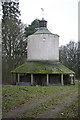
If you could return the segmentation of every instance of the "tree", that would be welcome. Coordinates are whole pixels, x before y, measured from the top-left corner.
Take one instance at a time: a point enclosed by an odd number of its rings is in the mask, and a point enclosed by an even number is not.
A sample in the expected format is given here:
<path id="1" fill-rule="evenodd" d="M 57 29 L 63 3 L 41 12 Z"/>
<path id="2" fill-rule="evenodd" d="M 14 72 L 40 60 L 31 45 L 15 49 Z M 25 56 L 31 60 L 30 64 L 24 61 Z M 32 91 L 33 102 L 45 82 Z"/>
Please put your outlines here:
<path id="1" fill-rule="evenodd" d="M 77 52 L 78 46 L 77 48 L 77 43 L 73 42 L 75 41 L 70 41 L 69 44 L 68 44 L 65 46 L 61 46 L 60 49 L 60 62 L 62 63 L 70 69 L 74 71 L 74 73 L 75 71 L 77 76 L 78 73 L 78 69 L 77 64 L 78 66 L 77 56 Z"/>
<path id="2" fill-rule="evenodd" d="M 80 80 L 80 42 L 79 40 L 78 45 L 77 55 L 78 57 L 78 77 Z"/>
<path id="3" fill-rule="evenodd" d="M 31 35 L 36 32 L 38 27 L 39 27 L 39 21 L 40 20 L 36 19 L 31 23 L 32 24 L 27 26 L 29 27 L 25 27 L 25 35 L 27 38 L 30 34 Z"/>
<path id="4" fill-rule="evenodd" d="M 2 3 L 3 14 L 2 25 L 2 59 L 3 57 L 2 64 L 2 72 L 6 74 L 4 75 L 3 73 L 3 82 L 10 83 L 11 83 L 11 70 L 13 69 L 24 62 L 26 57 L 26 45 L 27 47 L 26 39 L 24 35 L 24 25 L 22 24 L 20 18 L 19 20 L 20 13 L 19 8 L 19 4 L 18 0 L 14 2 L 6 2 Z"/>

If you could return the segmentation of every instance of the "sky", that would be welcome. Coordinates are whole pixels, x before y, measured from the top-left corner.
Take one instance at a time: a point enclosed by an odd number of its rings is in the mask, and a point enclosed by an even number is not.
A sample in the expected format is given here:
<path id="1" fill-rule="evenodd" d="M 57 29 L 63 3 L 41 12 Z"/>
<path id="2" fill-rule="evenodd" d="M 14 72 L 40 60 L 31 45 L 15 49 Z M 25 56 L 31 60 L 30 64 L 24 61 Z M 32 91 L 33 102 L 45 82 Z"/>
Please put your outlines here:
<path id="1" fill-rule="evenodd" d="M 38 19 L 42 19 L 43 15 L 41 14 L 43 14 L 41 10 L 42 7 L 44 10 L 44 19 L 48 21 L 48 29 L 54 34 L 58 34 L 60 36 L 59 41 L 59 45 L 66 45 L 71 40 L 75 41 L 76 43 L 78 40 L 78 3 L 80 0 L 19 0 L 19 4 L 20 8 L 19 8 L 21 12 L 21 17 L 20 17 L 23 23 L 26 24 L 31 24 L 31 22 L 37 18 Z"/>

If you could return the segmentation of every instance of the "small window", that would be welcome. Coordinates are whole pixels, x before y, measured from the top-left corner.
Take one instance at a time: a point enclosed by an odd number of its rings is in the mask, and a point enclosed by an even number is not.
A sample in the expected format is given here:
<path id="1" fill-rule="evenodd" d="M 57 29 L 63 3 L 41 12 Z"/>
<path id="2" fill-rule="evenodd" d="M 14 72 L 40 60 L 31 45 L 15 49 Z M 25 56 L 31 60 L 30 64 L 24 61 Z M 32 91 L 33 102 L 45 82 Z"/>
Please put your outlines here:
<path id="1" fill-rule="evenodd" d="M 47 40 L 45 39 L 47 38 L 43 38 L 43 41 Z"/>

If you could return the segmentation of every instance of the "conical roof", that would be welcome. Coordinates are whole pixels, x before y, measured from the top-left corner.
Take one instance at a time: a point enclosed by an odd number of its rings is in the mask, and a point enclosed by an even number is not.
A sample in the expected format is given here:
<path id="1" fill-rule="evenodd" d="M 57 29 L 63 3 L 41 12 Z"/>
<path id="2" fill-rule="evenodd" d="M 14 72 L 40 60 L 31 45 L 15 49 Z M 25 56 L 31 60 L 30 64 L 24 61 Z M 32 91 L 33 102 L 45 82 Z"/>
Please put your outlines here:
<path id="1" fill-rule="evenodd" d="M 52 34 L 47 28 L 43 27 L 44 28 L 40 28 L 33 34 Z"/>
<path id="2" fill-rule="evenodd" d="M 46 34 L 57 35 L 59 38 L 59 35 L 51 33 L 48 29 L 47 26 L 47 21 L 43 19 L 41 20 L 39 20 L 39 26 L 38 30 L 34 33 L 34 35 L 39 34 Z"/>
<path id="3" fill-rule="evenodd" d="M 55 61 L 27 61 L 27 62 L 21 65 L 15 69 L 10 72 L 15 73 L 31 73 L 36 74 L 34 73 L 43 74 L 74 74 L 74 72 L 65 66 L 60 63 L 61 62 Z"/>

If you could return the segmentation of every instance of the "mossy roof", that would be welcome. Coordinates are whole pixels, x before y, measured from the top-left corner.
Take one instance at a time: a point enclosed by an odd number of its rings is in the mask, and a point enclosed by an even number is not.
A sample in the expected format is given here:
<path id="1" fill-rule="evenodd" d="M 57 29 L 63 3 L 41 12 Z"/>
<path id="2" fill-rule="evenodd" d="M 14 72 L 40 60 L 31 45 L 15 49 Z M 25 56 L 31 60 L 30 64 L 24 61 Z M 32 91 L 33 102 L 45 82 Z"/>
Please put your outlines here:
<path id="1" fill-rule="evenodd" d="M 59 37 L 59 35 L 51 33 L 47 28 L 43 27 L 44 28 L 41 28 L 34 33 L 35 35 L 38 34 L 50 34 L 55 35 Z"/>
<path id="2" fill-rule="evenodd" d="M 67 66 L 62 65 L 60 62 L 50 61 L 27 61 L 27 62 L 21 65 L 15 69 L 10 72 L 17 73 L 32 73 L 47 74 L 47 73 L 50 74 L 74 74 L 74 72 L 66 67 Z"/>
<path id="3" fill-rule="evenodd" d="M 35 34 L 42 34 L 40 33 L 44 34 L 42 33 L 46 34 L 44 33 L 49 34 L 53 34 L 46 28 L 41 28 L 34 33 Z"/>

